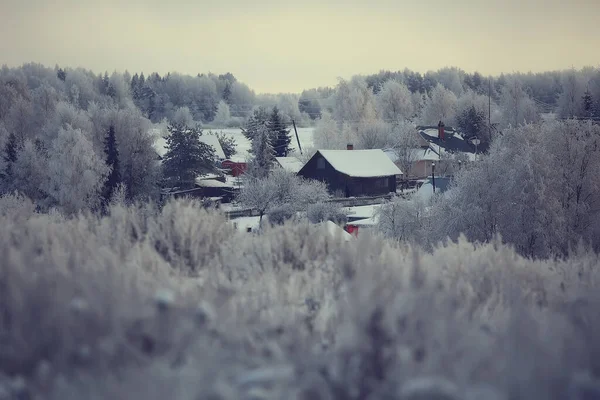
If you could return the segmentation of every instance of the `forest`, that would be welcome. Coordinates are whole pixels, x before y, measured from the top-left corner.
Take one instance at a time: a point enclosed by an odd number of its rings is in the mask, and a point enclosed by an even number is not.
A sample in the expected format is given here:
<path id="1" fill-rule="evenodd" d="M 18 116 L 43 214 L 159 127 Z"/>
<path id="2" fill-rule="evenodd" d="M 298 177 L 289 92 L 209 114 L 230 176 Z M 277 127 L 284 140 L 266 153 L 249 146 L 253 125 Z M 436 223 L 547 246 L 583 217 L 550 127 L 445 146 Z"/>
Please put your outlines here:
<path id="1" fill-rule="evenodd" d="M 421 74 L 407 70 L 340 79 L 336 87 L 309 89 L 297 94 L 257 94 L 231 74 L 186 76 L 181 74 L 95 73 L 81 69 L 28 64 L 0 70 L 0 308 L 0 398 L 231 399 L 587 399 L 600 397 L 598 266 L 600 247 L 600 72 L 599 68 L 489 77 L 452 68 Z M 215 172 L 214 155 L 195 140 L 209 129 L 237 127 L 252 141 L 251 155 L 288 153 L 290 122 L 314 128 L 314 149 L 342 149 L 351 142 L 359 149 L 391 149 L 400 153 L 415 146 L 410 134 L 416 126 L 435 125 L 442 120 L 466 138 L 479 138 L 484 145 L 477 160 L 447 172 L 453 179 L 449 190 L 426 201 L 396 198 L 381 206 L 377 230 L 347 242 L 323 225 L 347 217 L 329 203 L 326 187 L 254 162 L 238 200 L 259 209 L 266 222 L 257 235 L 237 231 L 223 213 L 192 199 L 164 200 L 159 196 L 167 183 L 195 180 L 194 172 Z M 168 153 L 162 164 L 153 145 L 159 136 L 167 137 Z M 192 168 L 181 172 L 177 159 L 194 159 Z M 282 142 L 270 142 L 272 133 Z"/>

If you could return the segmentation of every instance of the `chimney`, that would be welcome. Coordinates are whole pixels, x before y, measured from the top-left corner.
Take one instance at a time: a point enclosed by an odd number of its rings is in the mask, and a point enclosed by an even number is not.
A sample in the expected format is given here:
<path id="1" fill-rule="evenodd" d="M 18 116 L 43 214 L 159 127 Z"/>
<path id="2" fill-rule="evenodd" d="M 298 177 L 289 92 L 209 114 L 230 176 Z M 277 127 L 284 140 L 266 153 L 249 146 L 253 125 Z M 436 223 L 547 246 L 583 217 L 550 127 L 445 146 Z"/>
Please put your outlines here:
<path id="1" fill-rule="evenodd" d="M 353 150 L 353 144 L 349 143 L 347 145 L 347 150 Z"/>
<path id="2" fill-rule="evenodd" d="M 438 138 L 441 140 L 445 140 L 445 125 L 440 119 L 438 126 Z"/>

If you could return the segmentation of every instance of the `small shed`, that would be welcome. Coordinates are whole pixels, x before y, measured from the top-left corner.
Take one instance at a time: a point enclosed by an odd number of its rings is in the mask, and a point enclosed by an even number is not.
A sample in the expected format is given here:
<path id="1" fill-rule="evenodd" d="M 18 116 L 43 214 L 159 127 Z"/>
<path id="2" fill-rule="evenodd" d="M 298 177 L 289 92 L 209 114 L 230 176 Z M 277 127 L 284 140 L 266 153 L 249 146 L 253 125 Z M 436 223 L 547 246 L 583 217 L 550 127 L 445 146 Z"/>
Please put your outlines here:
<path id="1" fill-rule="evenodd" d="M 308 179 L 319 180 L 325 182 L 332 193 L 339 193 L 344 197 L 369 196 L 378 196 L 396 192 L 396 176 L 403 174 L 400 170 L 381 149 L 365 150 L 353 150 L 350 145 L 348 150 L 318 150 L 300 170 L 298 175 Z"/>
<path id="2" fill-rule="evenodd" d="M 244 174 L 247 170 L 247 162 L 245 158 L 239 157 L 232 157 L 223 161 L 221 164 L 222 168 L 228 170 L 231 175 L 235 177 L 238 177 Z"/>

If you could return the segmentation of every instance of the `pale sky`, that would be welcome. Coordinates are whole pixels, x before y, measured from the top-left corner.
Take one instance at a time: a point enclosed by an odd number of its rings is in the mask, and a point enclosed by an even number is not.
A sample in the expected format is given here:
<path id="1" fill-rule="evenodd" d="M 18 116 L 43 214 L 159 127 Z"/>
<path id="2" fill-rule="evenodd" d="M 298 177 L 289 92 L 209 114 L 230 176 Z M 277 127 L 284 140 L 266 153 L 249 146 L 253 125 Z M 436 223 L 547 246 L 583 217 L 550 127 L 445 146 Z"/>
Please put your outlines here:
<path id="1" fill-rule="evenodd" d="M 344 1 L 286 0 L 78 0 L 0 0 L 0 64 L 18 66 L 26 62 L 36 62 L 51 66 L 83 67 L 98 72 L 126 71 L 150 73 L 175 71 L 186 74 L 230 72 L 257 92 L 298 92 L 303 89 L 336 84 L 338 77 L 348 78 L 353 75 L 375 73 L 382 69 L 401 70 L 408 68 L 422 73 L 448 66 L 457 66 L 469 72 L 478 71 L 485 75 L 519 71 L 525 72 L 600 66 L 600 0 L 348 0 Z"/>

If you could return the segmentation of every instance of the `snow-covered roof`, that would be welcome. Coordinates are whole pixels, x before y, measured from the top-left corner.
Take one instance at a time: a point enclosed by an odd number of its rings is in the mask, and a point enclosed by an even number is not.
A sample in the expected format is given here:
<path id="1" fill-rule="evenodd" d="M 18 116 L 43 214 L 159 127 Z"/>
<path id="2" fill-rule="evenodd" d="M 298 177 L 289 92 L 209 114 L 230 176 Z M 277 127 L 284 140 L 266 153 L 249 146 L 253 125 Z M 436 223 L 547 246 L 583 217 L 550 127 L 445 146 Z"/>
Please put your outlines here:
<path id="1" fill-rule="evenodd" d="M 375 217 L 370 217 L 372 218 L 367 218 L 354 221 L 348 223 L 348 225 L 350 225 L 360 227 L 369 227 L 377 225 L 378 219 Z"/>
<path id="2" fill-rule="evenodd" d="M 224 159 L 226 158 L 223 150 L 218 140 L 217 136 L 213 135 L 203 135 L 199 137 L 201 142 L 213 147 L 215 151 L 215 154 L 218 159 Z M 154 148 L 160 157 L 164 157 L 167 151 L 167 143 L 166 138 L 158 137 L 154 143 Z"/>
<path id="3" fill-rule="evenodd" d="M 289 172 L 296 173 L 300 171 L 304 165 L 298 158 L 294 157 L 276 157 L 276 160 L 279 165 L 284 169 Z"/>
<path id="4" fill-rule="evenodd" d="M 318 150 L 317 154 L 321 154 L 332 166 L 337 171 L 352 177 L 380 177 L 396 175 L 402 175 L 401 171 L 381 149 L 372 149 L 368 150 Z"/>
<path id="5" fill-rule="evenodd" d="M 214 179 L 203 179 L 200 177 L 195 179 L 195 183 L 197 186 L 202 187 L 224 188 L 230 188 L 234 187 L 230 184 L 222 182 Z"/>
<path id="6" fill-rule="evenodd" d="M 212 146 L 215 150 L 215 154 L 218 159 L 226 159 L 225 154 L 219 141 L 217 136 L 215 135 L 210 135 L 204 134 L 199 137 L 200 141 L 208 145 Z"/>
<path id="7" fill-rule="evenodd" d="M 410 156 L 411 160 L 416 161 L 439 161 L 439 154 L 435 152 L 430 146 L 423 148 L 418 148 L 410 149 Z M 393 149 L 389 149 L 384 151 L 389 158 L 392 162 L 396 162 L 400 159 L 398 155 Z"/>
<path id="8" fill-rule="evenodd" d="M 381 204 L 374 204 L 376 205 L 357 206 L 349 207 L 345 207 L 341 209 L 346 213 L 348 217 L 364 219 L 371 218 L 376 215 L 377 211 L 381 206 Z"/>
<path id="9" fill-rule="evenodd" d="M 345 241 L 349 241 L 354 239 L 354 236 L 347 232 L 341 227 L 333 222 L 328 220 L 329 221 L 323 222 L 326 227 L 328 232 L 334 237 L 338 235 Z"/>
<path id="10" fill-rule="evenodd" d="M 431 178 L 428 178 L 419 188 L 414 195 L 424 201 L 427 201 L 433 197 L 433 182 Z M 436 194 L 445 192 L 449 188 L 450 182 L 450 178 L 440 177 L 435 177 L 436 190 Z"/>

